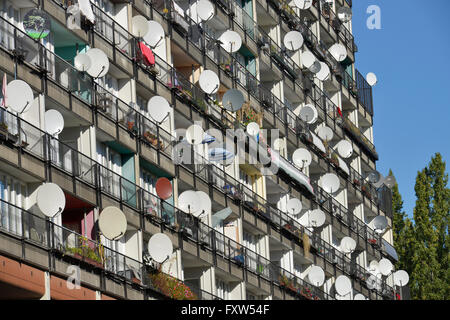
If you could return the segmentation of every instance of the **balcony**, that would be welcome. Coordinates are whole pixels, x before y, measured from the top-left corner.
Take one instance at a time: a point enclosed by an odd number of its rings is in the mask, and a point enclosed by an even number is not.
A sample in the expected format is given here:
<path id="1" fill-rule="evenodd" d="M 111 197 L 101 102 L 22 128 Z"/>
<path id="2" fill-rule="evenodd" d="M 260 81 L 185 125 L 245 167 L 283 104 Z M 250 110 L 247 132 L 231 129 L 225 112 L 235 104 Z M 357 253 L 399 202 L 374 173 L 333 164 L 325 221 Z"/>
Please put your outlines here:
<path id="1" fill-rule="evenodd" d="M 376 152 L 375 147 L 365 136 L 356 125 L 353 124 L 352 121 L 347 118 L 344 118 L 344 120 L 341 124 L 342 128 L 365 150 L 371 157 L 372 159 L 377 160 L 379 159 L 378 153 Z"/>

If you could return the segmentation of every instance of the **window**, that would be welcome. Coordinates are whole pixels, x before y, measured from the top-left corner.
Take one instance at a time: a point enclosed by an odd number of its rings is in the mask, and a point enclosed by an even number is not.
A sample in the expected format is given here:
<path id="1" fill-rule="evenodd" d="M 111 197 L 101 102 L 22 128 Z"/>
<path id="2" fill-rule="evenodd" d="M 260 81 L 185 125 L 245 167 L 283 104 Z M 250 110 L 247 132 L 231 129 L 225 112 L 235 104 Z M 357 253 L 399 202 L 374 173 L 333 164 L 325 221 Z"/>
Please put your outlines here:
<path id="1" fill-rule="evenodd" d="M 108 192 L 120 199 L 120 182 L 119 178 L 122 173 L 122 166 L 121 155 L 107 146 L 103 143 L 97 141 L 97 160 L 101 165 L 105 167 L 110 170 L 100 169 L 101 182 L 101 186 Z"/>
<path id="2" fill-rule="evenodd" d="M 0 228 L 5 229 L 10 232 L 21 235 L 22 233 L 22 221 L 21 210 L 17 208 L 22 208 L 23 206 L 26 195 L 26 187 L 14 178 L 4 173 L 0 172 L 0 201 L 1 199 L 0 208 L 1 208 L 0 215 Z"/>
<path id="3" fill-rule="evenodd" d="M 229 300 L 229 294 L 230 290 L 229 285 L 220 279 L 216 279 L 216 295 L 220 298 L 224 300 Z"/>

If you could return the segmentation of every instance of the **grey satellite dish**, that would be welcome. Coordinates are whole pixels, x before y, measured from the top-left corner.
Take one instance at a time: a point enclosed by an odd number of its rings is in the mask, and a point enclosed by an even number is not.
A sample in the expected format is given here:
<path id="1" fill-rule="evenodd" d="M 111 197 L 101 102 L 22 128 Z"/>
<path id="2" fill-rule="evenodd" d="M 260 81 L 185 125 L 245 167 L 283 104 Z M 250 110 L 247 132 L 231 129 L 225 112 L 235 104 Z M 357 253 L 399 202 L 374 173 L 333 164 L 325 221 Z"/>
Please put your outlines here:
<path id="1" fill-rule="evenodd" d="M 373 184 L 375 184 L 379 182 L 382 178 L 381 174 L 377 171 L 375 170 L 371 170 L 367 175 L 368 181 Z"/>
<path id="2" fill-rule="evenodd" d="M 157 47 L 163 43 L 163 41 L 165 34 L 164 30 L 160 23 L 157 23 L 159 22 L 153 20 L 149 20 L 148 22 L 148 26 L 149 32 L 143 37 L 145 42 L 153 49 Z"/>
<path id="3" fill-rule="evenodd" d="M 398 270 L 393 274 L 394 282 L 395 285 L 398 286 L 402 287 L 407 285 L 409 281 L 409 276 L 407 272 L 403 270 Z"/>
<path id="4" fill-rule="evenodd" d="M 309 9 L 312 5 L 312 0 L 294 0 L 294 3 L 296 7 L 300 9 L 305 10 Z"/>
<path id="5" fill-rule="evenodd" d="M 287 49 L 292 51 L 296 51 L 302 47 L 304 40 L 302 34 L 298 31 L 289 31 L 285 36 L 283 40 L 284 45 Z"/>
<path id="6" fill-rule="evenodd" d="M 309 221 L 310 225 L 316 228 L 323 226 L 326 220 L 326 218 L 325 214 L 322 210 L 318 209 L 314 209 L 316 210 L 312 210 L 309 215 Z"/>
<path id="7" fill-rule="evenodd" d="M 319 179 L 319 186 L 323 189 L 328 193 L 333 194 L 337 191 L 339 190 L 340 184 L 339 177 L 335 174 L 332 173 L 328 173 L 324 175 Z"/>
<path id="8" fill-rule="evenodd" d="M 34 97 L 33 92 L 31 88 L 25 81 L 21 80 L 14 80 L 8 83 L 6 87 L 7 99 L 6 98 L 7 107 L 11 108 L 14 111 L 20 114 L 25 113 L 29 110 L 33 103 Z"/>
<path id="9" fill-rule="evenodd" d="M 318 61 L 315 61 L 311 66 L 309 69 L 310 73 L 311 71 L 312 73 L 317 75 L 322 69 L 322 62 Z M 323 71 L 326 72 L 326 70 Z M 323 77 L 323 75 L 320 76 Z"/>
<path id="10" fill-rule="evenodd" d="M 255 137 L 259 134 L 260 130 L 259 124 L 255 122 L 251 122 L 246 126 L 246 130 L 249 135 Z"/>
<path id="11" fill-rule="evenodd" d="M 222 48 L 228 52 L 228 53 L 232 53 L 237 52 L 240 48 L 242 44 L 242 40 L 240 36 L 237 32 L 230 30 L 226 30 L 219 38 Z"/>
<path id="12" fill-rule="evenodd" d="M 39 209 L 45 216 L 49 217 L 53 217 L 58 214 L 62 213 L 65 208 L 66 202 L 65 195 L 63 191 L 57 184 L 53 183 L 45 183 L 37 189 L 36 203 Z"/>
<path id="13" fill-rule="evenodd" d="M 298 148 L 300 149 L 295 150 L 292 156 L 292 160 L 294 164 L 300 168 L 308 167 L 311 163 L 312 162 L 312 158 L 311 154 L 307 149 L 303 148 Z"/>
<path id="14" fill-rule="evenodd" d="M 318 287 L 322 286 L 325 280 L 325 274 L 322 268 L 318 266 L 312 266 L 308 274 L 308 278 L 311 283 L 315 286 Z"/>
<path id="15" fill-rule="evenodd" d="M 198 17 L 205 22 L 210 20 L 214 15 L 214 7 L 210 1 L 206 0 L 200 0 L 197 2 L 197 6 L 196 8 Z"/>
<path id="16" fill-rule="evenodd" d="M 337 278 L 335 282 L 335 287 L 336 291 L 340 296 L 344 296 L 349 294 L 350 293 L 351 293 L 352 288 L 350 279 L 347 277 L 343 275 L 342 275 L 338 277 Z"/>
<path id="17" fill-rule="evenodd" d="M 178 199 L 178 203 L 179 209 L 185 212 L 192 214 L 196 214 L 200 209 L 200 204 L 201 206 L 200 200 L 196 191 L 190 190 L 181 193 Z"/>
<path id="18" fill-rule="evenodd" d="M 319 128 L 317 133 L 319 137 L 323 140 L 328 142 L 332 140 L 334 135 L 333 132 L 333 130 L 327 126 L 323 126 Z"/>
<path id="19" fill-rule="evenodd" d="M 355 295 L 353 300 L 367 300 L 365 296 L 359 293 Z"/>
<path id="20" fill-rule="evenodd" d="M 223 95 L 222 102 L 223 107 L 229 111 L 234 112 L 235 112 L 242 108 L 242 106 L 244 103 L 244 97 L 241 91 L 236 89 L 230 89 Z"/>
<path id="21" fill-rule="evenodd" d="M 91 61 L 91 65 L 89 69 L 87 69 L 87 73 L 93 77 L 94 78 L 99 78 L 104 76 L 108 73 L 110 64 L 109 65 L 109 60 L 107 56 L 101 49 L 95 48 L 91 48 L 85 53 L 90 57 Z"/>
<path id="22" fill-rule="evenodd" d="M 148 21 L 144 16 L 140 15 L 135 15 L 137 16 L 132 17 L 132 33 L 135 37 L 140 38 L 144 37 L 149 31 L 149 25 Z"/>
<path id="23" fill-rule="evenodd" d="M 312 124 L 316 122 L 318 117 L 318 113 L 316 108 L 311 104 L 307 104 L 301 108 L 299 112 L 299 118 L 309 124 Z"/>
<path id="24" fill-rule="evenodd" d="M 379 269 L 382 275 L 387 276 L 391 274 L 394 268 L 392 263 L 389 259 L 383 258 L 379 261 Z"/>
<path id="25" fill-rule="evenodd" d="M 148 101 L 147 105 L 147 109 L 150 116 L 153 119 L 160 124 L 161 123 L 165 121 L 165 120 L 169 115 L 172 109 L 168 102 L 164 97 L 160 96 L 154 96 Z"/>
<path id="26" fill-rule="evenodd" d="M 210 212 L 211 212 L 212 205 L 211 200 L 208 194 L 202 191 L 196 191 L 197 196 L 199 200 L 200 206 L 199 210 L 194 215 L 198 217 L 199 217 Z"/>
<path id="27" fill-rule="evenodd" d="M 121 238 L 125 235 L 127 226 L 127 220 L 124 214 L 118 207 L 108 206 L 101 212 L 99 218 L 98 222 L 99 228 L 102 234 L 108 239 L 113 241 Z"/>
<path id="28" fill-rule="evenodd" d="M 393 188 L 395 186 L 396 182 L 395 177 L 393 176 L 386 176 L 384 180 L 384 184 L 389 188 Z"/>
<path id="29" fill-rule="evenodd" d="M 207 94 L 213 94 L 217 93 L 218 90 L 220 85 L 220 81 L 219 78 L 215 72 L 210 70 L 204 70 L 200 75 L 199 80 L 199 84 L 202 90 Z"/>
<path id="30" fill-rule="evenodd" d="M 162 263 L 167 260 L 172 255 L 173 251 L 173 246 L 171 241 L 169 237 L 162 233 L 157 233 L 150 238 L 148 244 L 148 251 L 152 259 L 158 263 Z"/>
<path id="31" fill-rule="evenodd" d="M 345 237 L 341 239 L 341 241 L 340 246 L 342 251 L 347 254 L 353 253 L 356 247 L 356 242 L 353 238 L 349 237 Z"/>
<path id="32" fill-rule="evenodd" d="M 287 213 L 293 216 L 294 216 L 300 213 L 302 209 L 302 204 L 300 200 L 296 198 L 291 198 L 291 199 L 287 201 L 286 210 L 287 208 Z"/>
<path id="33" fill-rule="evenodd" d="M 340 62 L 344 61 L 347 57 L 347 50 L 345 46 L 339 43 L 336 43 L 329 48 L 329 51 L 334 58 L 339 62 Z"/>
<path id="34" fill-rule="evenodd" d="M 202 127 L 198 125 L 194 124 L 190 126 L 189 126 L 186 131 L 186 139 L 189 144 L 196 145 L 201 144 L 203 140 L 204 134 L 205 134 Z"/>
<path id="35" fill-rule="evenodd" d="M 350 158 L 351 157 L 353 153 L 353 149 L 352 145 L 349 141 L 345 140 L 341 140 L 338 144 L 337 146 L 337 150 L 340 156 L 346 159 Z"/>
<path id="36" fill-rule="evenodd" d="M 388 221 L 386 217 L 384 216 L 379 215 L 373 219 L 373 223 L 374 229 L 377 233 L 383 233 L 387 227 L 388 225 Z"/>
<path id="37" fill-rule="evenodd" d="M 345 23 L 350 21 L 352 17 L 352 9 L 348 7 L 342 6 L 337 11 L 337 15 L 340 20 Z"/>
<path id="38" fill-rule="evenodd" d="M 92 63 L 90 56 L 85 53 L 80 53 L 76 55 L 74 59 L 74 65 L 76 69 L 82 72 L 85 72 L 91 67 Z"/>
<path id="39" fill-rule="evenodd" d="M 316 77 L 321 81 L 325 81 L 329 79 L 330 75 L 330 69 L 327 64 L 323 62 L 319 62 L 321 66 L 320 70 L 316 73 Z"/>
<path id="40" fill-rule="evenodd" d="M 370 86 L 374 86 L 378 82 L 377 77 L 374 73 L 371 72 L 366 75 L 366 80 Z"/>
<path id="41" fill-rule="evenodd" d="M 53 136 L 58 134 L 61 133 L 64 127 L 64 119 L 60 112 L 56 110 L 52 109 L 45 112 L 45 128 L 46 132 Z"/>

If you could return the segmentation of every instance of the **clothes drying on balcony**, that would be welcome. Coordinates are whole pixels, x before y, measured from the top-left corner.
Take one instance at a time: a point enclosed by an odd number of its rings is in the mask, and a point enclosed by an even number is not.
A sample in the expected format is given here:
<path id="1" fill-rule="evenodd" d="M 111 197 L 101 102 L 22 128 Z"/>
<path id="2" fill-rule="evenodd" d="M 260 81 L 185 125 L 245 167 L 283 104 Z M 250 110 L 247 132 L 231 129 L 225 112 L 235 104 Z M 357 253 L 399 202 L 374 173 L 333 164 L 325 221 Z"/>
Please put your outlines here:
<path id="1" fill-rule="evenodd" d="M 78 0 L 79 8 L 82 14 L 93 24 L 95 24 L 95 16 L 92 9 L 92 4 L 91 6 L 90 0 Z"/>
<path id="2" fill-rule="evenodd" d="M 156 65 L 155 64 L 155 57 L 152 51 L 143 41 L 139 42 L 139 48 L 141 52 L 143 60 L 145 65 L 150 66 Z"/>

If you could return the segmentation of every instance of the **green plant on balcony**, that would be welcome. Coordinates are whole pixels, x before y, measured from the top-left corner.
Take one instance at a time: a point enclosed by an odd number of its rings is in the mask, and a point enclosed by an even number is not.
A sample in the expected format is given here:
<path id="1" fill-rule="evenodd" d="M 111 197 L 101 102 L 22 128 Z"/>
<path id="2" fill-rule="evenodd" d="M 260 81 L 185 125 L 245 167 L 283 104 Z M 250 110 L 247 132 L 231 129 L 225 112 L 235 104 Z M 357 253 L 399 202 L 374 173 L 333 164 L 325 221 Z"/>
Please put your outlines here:
<path id="1" fill-rule="evenodd" d="M 256 111 L 251 107 L 249 102 L 246 102 L 241 109 L 237 113 L 237 117 L 243 125 L 247 125 L 252 122 L 256 122 L 261 128 L 262 124 L 262 113 Z"/>
<path id="2" fill-rule="evenodd" d="M 148 142 L 153 146 L 157 148 L 163 148 L 164 146 L 163 142 L 160 140 L 159 140 L 157 136 L 149 131 L 145 131 L 143 135 L 147 142 Z"/>
<path id="3" fill-rule="evenodd" d="M 195 104 L 202 113 L 206 113 L 208 109 L 208 107 L 206 103 L 205 104 L 205 100 L 200 97 L 195 100 Z"/>
<path id="4" fill-rule="evenodd" d="M 170 298 L 176 300 L 195 300 L 197 299 L 196 295 L 192 292 L 190 288 L 181 281 L 169 275 L 164 273 L 160 270 L 152 271 L 148 275 L 153 287 L 161 293 Z"/>
<path id="5" fill-rule="evenodd" d="M 79 246 L 75 247 L 65 247 L 65 253 L 68 253 L 77 258 L 85 261 L 99 267 L 103 267 L 104 257 L 104 248 L 100 243 L 97 247 L 92 241 L 91 244 L 87 237 L 79 237 Z"/>
<path id="6" fill-rule="evenodd" d="M 294 285 L 292 280 L 290 279 L 285 275 L 281 275 L 279 278 L 279 280 L 280 286 L 290 290 L 296 292 L 296 289 Z"/>
<path id="7" fill-rule="evenodd" d="M 227 61 L 220 63 L 220 67 L 227 73 L 230 75 L 231 75 L 232 71 L 232 67 L 231 62 L 232 61 L 228 60 Z"/>

